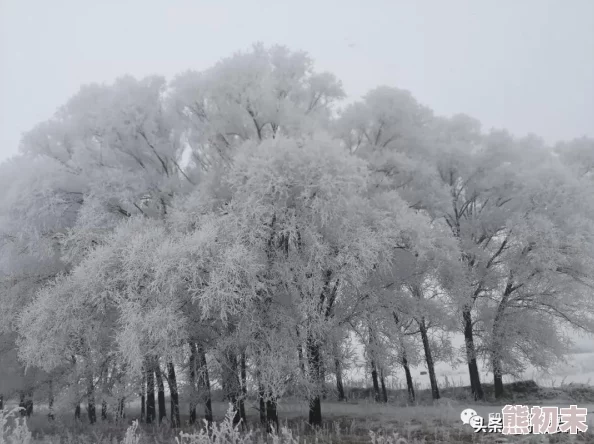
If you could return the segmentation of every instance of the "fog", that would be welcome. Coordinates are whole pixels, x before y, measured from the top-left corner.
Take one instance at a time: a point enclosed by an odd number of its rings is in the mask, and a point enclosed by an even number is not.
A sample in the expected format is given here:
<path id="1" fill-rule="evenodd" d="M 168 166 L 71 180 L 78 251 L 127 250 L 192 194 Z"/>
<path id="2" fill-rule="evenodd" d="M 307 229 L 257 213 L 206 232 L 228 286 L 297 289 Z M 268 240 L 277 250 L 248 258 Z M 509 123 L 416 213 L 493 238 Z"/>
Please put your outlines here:
<path id="1" fill-rule="evenodd" d="M 356 98 L 375 86 L 385 84 L 410 90 L 416 98 L 441 114 L 466 113 L 479 119 L 487 129 L 493 127 L 505 128 L 519 135 L 535 133 L 549 142 L 594 134 L 594 3 L 589 0 L 526 0 L 519 2 L 511 0 L 389 1 L 327 1 L 279 2 L 260 0 L 246 1 L 170 1 L 110 0 L 101 2 L 13 0 L 0 1 L 0 159 L 16 152 L 21 132 L 46 119 L 86 82 L 109 82 L 126 73 L 141 77 L 152 73 L 171 76 L 186 69 L 204 69 L 220 59 L 257 41 L 286 45 L 295 50 L 307 50 L 315 60 L 317 68 L 335 73 L 351 98 Z"/>

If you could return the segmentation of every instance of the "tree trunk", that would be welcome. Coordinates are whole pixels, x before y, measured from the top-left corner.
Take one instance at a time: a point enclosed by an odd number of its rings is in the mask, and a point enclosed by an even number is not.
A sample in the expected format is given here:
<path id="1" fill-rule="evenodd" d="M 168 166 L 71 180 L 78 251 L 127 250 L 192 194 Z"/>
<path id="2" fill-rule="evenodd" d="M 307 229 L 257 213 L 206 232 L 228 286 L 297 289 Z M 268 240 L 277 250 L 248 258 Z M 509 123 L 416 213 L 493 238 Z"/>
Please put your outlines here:
<path id="1" fill-rule="evenodd" d="M 370 322 L 368 326 L 369 334 L 369 340 L 368 353 L 373 387 L 374 395 L 374 402 L 380 402 L 380 389 L 378 375 L 378 367 L 375 359 L 376 355 L 376 342 L 374 332 L 371 326 Z"/>
<path id="2" fill-rule="evenodd" d="M 262 373 L 260 368 L 262 365 L 259 358 L 256 363 L 256 376 L 258 388 L 258 405 L 259 417 L 261 426 L 266 426 L 266 414 L 265 391 L 264 386 L 262 382 Z"/>
<path id="3" fill-rule="evenodd" d="M 415 397 L 414 385 L 408 361 L 405 352 L 403 352 L 402 359 L 402 365 L 404 369 L 405 373 L 406 381 L 407 385 L 408 399 L 410 403 L 414 403 Z"/>
<path id="4" fill-rule="evenodd" d="M 22 391 L 18 394 L 20 395 L 19 404 L 20 413 L 21 417 L 25 417 L 27 413 L 25 397 L 25 395 L 24 391 Z"/>
<path id="5" fill-rule="evenodd" d="M 297 325 L 295 328 L 296 329 L 297 347 L 298 356 L 299 364 L 302 376 L 304 377 L 306 376 L 305 359 L 304 360 L 303 345 L 301 339 L 299 328 Z"/>
<path id="6" fill-rule="evenodd" d="M 33 407 L 32 392 L 25 393 L 23 390 L 20 394 L 20 401 L 19 403 L 20 413 L 22 417 L 30 417 L 33 411 Z"/>
<path id="7" fill-rule="evenodd" d="M 55 419 L 54 408 L 53 410 L 54 402 L 54 397 L 53 392 L 50 392 L 48 400 L 48 420 L 52 421 Z"/>
<path id="8" fill-rule="evenodd" d="M 436 376 L 435 371 L 434 362 L 432 356 L 427 330 L 424 317 L 419 323 L 419 327 L 422 339 L 429 376 L 430 380 L 432 396 L 433 399 L 436 400 L 440 398 L 439 390 Z"/>
<path id="9" fill-rule="evenodd" d="M 151 425 L 156 418 L 155 413 L 156 413 L 155 402 L 155 386 L 154 369 L 151 363 L 147 358 L 146 373 L 146 385 L 147 389 L 146 400 L 146 423 Z"/>
<path id="10" fill-rule="evenodd" d="M 240 414 L 243 421 L 243 425 L 247 426 L 246 414 L 245 407 L 245 401 L 247 398 L 247 366 L 246 357 L 245 353 L 242 353 L 240 359 L 240 381 L 241 387 L 240 406 Z"/>
<path id="11" fill-rule="evenodd" d="M 372 358 L 370 362 L 371 373 L 374 395 L 374 401 L 379 403 L 380 399 L 380 391 L 377 368 L 375 363 Z"/>
<path id="12" fill-rule="evenodd" d="M 494 358 L 493 363 L 494 386 L 494 390 L 495 398 L 499 399 L 503 397 L 504 393 L 504 389 L 502 375 L 501 361 L 497 358 Z"/>
<path id="13" fill-rule="evenodd" d="M 268 400 L 267 398 L 266 403 L 267 429 L 268 433 L 277 432 L 279 428 L 279 424 L 276 399 L 275 401 L 272 393 L 269 393 Z"/>
<path id="14" fill-rule="evenodd" d="M 93 381 L 93 376 L 91 372 L 87 376 L 87 410 L 89 422 L 90 424 L 94 424 L 96 421 L 96 416 L 95 393 L 95 389 Z"/>
<path id="15" fill-rule="evenodd" d="M 103 422 L 104 421 L 107 420 L 107 409 L 108 407 L 107 402 L 106 400 L 102 400 L 101 418 Z"/>
<path id="16" fill-rule="evenodd" d="M 146 371 L 143 367 L 142 372 L 141 389 L 140 393 L 141 401 L 141 407 L 140 422 L 145 424 L 146 420 L 146 388 L 147 384 L 146 375 Z"/>
<path id="17" fill-rule="evenodd" d="M 463 312 L 464 330 L 465 345 L 472 393 L 475 400 L 484 400 L 484 394 L 480 380 L 480 376 L 476 358 L 476 353 L 473 336 L 473 326 L 470 308 L 466 307 Z"/>
<path id="18" fill-rule="evenodd" d="M 4 395 L 0 394 L 0 410 L 1 412 L 4 408 L 3 401 L 4 401 L 3 396 Z"/>
<path id="19" fill-rule="evenodd" d="M 343 383 L 342 374 L 342 367 L 341 362 L 339 358 L 335 358 L 335 362 L 336 384 L 338 397 L 338 401 L 345 401 L 346 399 Z"/>
<path id="20" fill-rule="evenodd" d="M 316 389 L 314 394 L 310 395 L 309 404 L 309 424 L 314 427 L 322 427 L 322 416 L 320 392 L 321 378 L 320 369 L 321 359 L 320 346 L 314 338 L 310 336 L 307 342 L 309 368 L 311 381 L 314 385 Z"/>
<path id="21" fill-rule="evenodd" d="M 325 381 L 326 381 L 326 370 L 324 361 L 321 357 L 320 360 L 320 372 L 319 370 L 320 376 L 321 390 L 322 400 L 326 400 L 327 398 L 327 393 Z"/>
<path id="22" fill-rule="evenodd" d="M 181 424 L 180 418 L 179 403 L 179 396 L 174 365 L 171 361 L 167 365 L 168 375 L 168 379 L 170 391 L 170 399 L 171 421 L 171 428 L 179 428 Z"/>
<path id="23" fill-rule="evenodd" d="M 502 338 L 503 334 L 503 329 L 502 322 L 507 304 L 511 295 L 515 289 L 512 282 L 512 275 L 510 272 L 510 276 L 501 300 L 497 308 L 496 314 L 493 323 L 493 341 L 491 353 L 493 370 L 494 386 L 494 394 L 496 399 L 502 398 L 504 394 L 502 361 L 500 352 L 503 344 Z"/>
<path id="24" fill-rule="evenodd" d="M 298 354 L 299 363 L 300 369 L 302 376 L 305 376 L 306 374 L 305 363 L 303 355 L 303 348 L 301 344 L 298 344 L 297 348 Z"/>
<path id="25" fill-rule="evenodd" d="M 125 397 L 121 397 L 118 401 L 118 406 L 116 416 L 117 420 L 125 418 Z"/>
<path id="26" fill-rule="evenodd" d="M 212 423 L 213 419 L 212 409 L 211 392 L 209 376 L 206 355 L 204 348 L 200 344 L 197 349 L 198 355 L 198 362 L 200 370 L 198 377 L 198 384 L 203 396 L 205 412 L 205 418 L 208 423 Z"/>
<path id="27" fill-rule="evenodd" d="M 499 353 L 500 348 L 499 341 L 500 330 L 499 323 L 500 322 L 497 314 L 494 321 L 493 334 L 493 344 L 491 353 L 492 367 L 493 372 L 494 394 L 496 399 L 502 398 L 504 394 L 503 379 L 503 371 L 501 357 Z"/>
<path id="28" fill-rule="evenodd" d="M 241 394 L 241 386 L 239 374 L 240 370 L 238 360 L 236 354 L 231 353 L 226 356 L 227 365 L 224 373 L 225 391 L 227 392 L 227 396 L 229 400 L 234 406 L 236 413 L 233 420 L 233 424 L 237 425 L 243 420 L 245 426 L 245 412 L 244 403 Z"/>
<path id="29" fill-rule="evenodd" d="M 33 401 L 33 393 L 31 389 L 27 394 L 26 407 L 26 413 L 27 417 L 30 417 L 33 413 L 34 402 Z"/>
<path id="30" fill-rule="evenodd" d="M 80 397 L 77 389 L 76 391 L 77 403 L 75 407 L 74 418 L 75 416 L 75 421 L 80 420 L 81 414 L 80 401 Z M 71 356 L 71 362 L 73 370 L 76 368 L 76 356 L 72 355 Z M 78 381 L 76 381 L 76 385 L 78 388 Z"/>
<path id="31" fill-rule="evenodd" d="M 227 370 L 227 375 L 225 379 L 226 383 L 223 388 L 226 393 L 227 393 L 227 397 L 228 401 L 232 404 L 235 411 L 235 414 L 233 418 L 233 425 L 235 426 L 239 424 L 241 420 L 241 415 L 240 410 L 238 406 L 238 399 L 237 394 L 234 388 L 234 384 L 232 383 L 231 378 L 238 376 Z"/>
<path id="32" fill-rule="evenodd" d="M 190 389 L 189 416 L 189 421 L 192 425 L 196 423 L 197 411 L 196 407 L 197 403 L 196 404 L 197 390 L 196 391 L 197 383 L 196 378 L 197 358 L 197 348 L 194 342 L 190 341 L 189 376 Z"/>
<path id="33" fill-rule="evenodd" d="M 406 349 L 404 341 L 401 335 L 399 334 L 399 339 L 401 355 L 401 363 L 405 371 L 405 375 L 407 384 L 408 399 L 410 403 L 414 403 L 415 399 L 414 383 L 413 382 L 407 357 Z M 393 318 L 398 329 L 401 334 L 401 328 L 399 324 L 399 320 L 398 316 L 394 310 L 393 313 Z"/>
<path id="34" fill-rule="evenodd" d="M 48 418 L 51 422 L 55 419 L 54 410 L 54 381 L 50 379 L 47 384 L 48 385 L 47 410 L 48 410 L 47 415 L 47 420 Z"/>
<path id="35" fill-rule="evenodd" d="M 259 411 L 260 423 L 263 425 L 267 424 L 266 423 L 266 412 L 265 395 L 265 391 L 263 386 L 261 382 L 259 380 L 258 389 L 259 407 Z"/>
<path id="36" fill-rule="evenodd" d="M 163 419 L 167 417 L 166 410 L 165 396 L 164 387 L 163 377 L 161 371 L 158 359 L 159 358 L 155 358 L 154 364 L 154 368 L 157 385 L 157 392 L 158 414 L 158 420 L 160 425 L 162 423 Z"/>
<path id="37" fill-rule="evenodd" d="M 386 390 L 385 379 L 383 369 L 380 369 L 380 379 L 382 394 L 382 401 L 383 403 L 387 403 L 388 401 L 387 388 Z"/>

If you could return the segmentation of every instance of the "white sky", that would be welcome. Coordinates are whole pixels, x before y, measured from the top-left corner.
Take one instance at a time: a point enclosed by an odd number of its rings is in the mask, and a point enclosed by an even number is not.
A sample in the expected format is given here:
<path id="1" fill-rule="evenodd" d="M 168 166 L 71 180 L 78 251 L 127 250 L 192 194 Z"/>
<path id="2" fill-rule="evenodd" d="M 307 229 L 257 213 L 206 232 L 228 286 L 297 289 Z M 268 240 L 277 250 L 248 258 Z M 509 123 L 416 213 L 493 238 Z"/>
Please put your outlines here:
<path id="1" fill-rule="evenodd" d="M 0 160 L 15 152 L 22 132 L 48 117 L 86 82 L 109 81 L 122 74 L 140 76 L 159 73 L 169 77 L 188 68 L 202 69 L 237 50 L 247 48 L 255 41 L 286 44 L 293 49 L 305 49 L 316 59 L 318 69 L 333 71 L 343 82 L 348 94 L 355 97 L 382 83 L 411 90 L 418 99 L 442 115 L 462 111 L 480 119 L 486 127 L 504 127 L 519 135 L 534 132 L 549 142 L 594 133 L 594 0 L 358 0 L 294 0 L 195 1 L 167 0 L 0 0 Z"/>

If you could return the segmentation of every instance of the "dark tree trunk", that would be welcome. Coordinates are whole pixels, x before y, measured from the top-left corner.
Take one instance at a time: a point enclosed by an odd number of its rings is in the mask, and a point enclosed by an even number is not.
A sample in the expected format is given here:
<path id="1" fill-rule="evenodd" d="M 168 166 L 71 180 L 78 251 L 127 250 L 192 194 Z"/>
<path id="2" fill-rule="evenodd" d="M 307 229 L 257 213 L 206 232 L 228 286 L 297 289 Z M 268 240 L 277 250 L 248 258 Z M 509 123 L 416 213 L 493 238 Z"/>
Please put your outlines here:
<path id="1" fill-rule="evenodd" d="M 266 402 L 267 430 L 270 434 L 273 431 L 278 432 L 279 421 L 278 416 L 277 407 L 277 403 L 272 394 L 273 393 L 269 393 L 269 396 Z"/>
<path id="2" fill-rule="evenodd" d="M 401 362 L 403 367 L 405 371 L 405 375 L 407 384 L 408 399 L 410 403 L 414 403 L 415 399 L 415 391 L 409 364 L 408 362 L 406 349 L 405 344 L 403 338 L 399 335 L 400 348 L 401 352 Z M 395 322 L 396 326 L 398 326 L 400 331 L 399 320 L 398 316 L 394 310 L 393 313 L 393 318 Z"/>
<path id="3" fill-rule="evenodd" d="M 53 412 L 54 401 L 53 380 L 49 378 L 48 385 L 48 420 L 52 421 L 53 420 L 55 419 L 54 410 Z"/>
<path id="4" fill-rule="evenodd" d="M 141 401 L 141 413 L 140 420 L 141 424 L 146 422 L 146 388 L 147 384 L 146 375 L 146 371 L 143 367 L 142 374 L 141 389 L 140 393 Z"/>
<path id="5" fill-rule="evenodd" d="M 387 388 L 386 390 L 385 379 L 383 369 L 380 369 L 380 379 L 382 395 L 382 402 L 387 403 L 388 401 Z"/>
<path id="6" fill-rule="evenodd" d="M 425 355 L 430 381 L 432 396 L 433 399 L 436 400 L 440 398 L 439 390 L 436 377 L 434 363 L 431 350 L 426 326 L 424 317 L 419 323 L 419 327 L 422 339 Z"/>
<path id="7" fill-rule="evenodd" d="M 327 398 L 326 380 L 326 370 L 324 361 L 321 357 L 320 360 L 320 376 L 321 390 L 322 400 L 326 400 Z"/>
<path id="8" fill-rule="evenodd" d="M 321 399 L 318 394 L 309 400 L 309 424 L 314 427 L 321 427 L 322 423 Z"/>
<path id="9" fill-rule="evenodd" d="M 158 414 L 158 420 L 160 425 L 162 423 L 163 419 L 167 417 L 166 409 L 165 396 L 163 377 L 161 371 L 158 359 L 159 358 L 155 358 L 154 364 L 154 368 L 157 386 L 157 392 Z"/>
<path id="10" fill-rule="evenodd" d="M 245 353 L 242 353 L 240 359 L 240 382 L 241 386 L 240 405 L 239 403 L 240 411 L 240 415 L 243 421 L 244 426 L 247 426 L 245 406 L 245 401 L 247 398 L 247 366 L 246 357 Z"/>
<path id="11" fill-rule="evenodd" d="M 27 399 L 25 403 L 26 409 L 26 413 L 27 417 L 30 417 L 33 413 L 33 409 L 34 405 L 33 400 L 33 393 L 34 392 L 30 391 L 27 394 Z"/>
<path id="12" fill-rule="evenodd" d="M 405 373 L 406 381 L 407 385 L 408 399 L 410 403 L 414 403 L 415 397 L 414 385 L 409 365 L 405 352 L 403 352 L 402 359 L 402 365 L 404 369 Z"/>
<path id="13" fill-rule="evenodd" d="M 80 420 L 81 416 L 80 398 L 79 397 L 78 391 L 77 389 L 76 395 L 78 399 L 75 408 L 74 416 L 76 422 L 76 420 Z M 74 370 L 76 367 L 76 356 L 72 355 L 71 358 L 71 363 Z"/>
<path id="14" fill-rule="evenodd" d="M 233 424 L 236 425 L 242 421 L 245 426 L 245 410 L 241 393 L 241 386 L 239 374 L 239 365 L 237 356 L 233 354 L 229 354 L 227 357 L 227 368 L 225 372 L 224 383 L 225 381 L 225 390 L 227 393 L 227 397 L 234 406 L 236 413 L 233 419 Z"/>
<path id="15" fill-rule="evenodd" d="M 495 398 L 499 399 L 503 397 L 504 393 L 504 389 L 502 375 L 503 377 L 502 371 L 501 362 L 498 357 L 493 357 L 493 366 L 494 386 L 494 390 Z"/>
<path id="16" fill-rule="evenodd" d="M 20 399 L 19 403 L 20 413 L 22 417 L 30 417 L 33 411 L 32 393 L 25 393 L 23 390 L 20 394 Z"/>
<path id="17" fill-rule="evenodd" d="M 463 312 L 464 330 L 465 345 L 472 393 L 475 400 L 484 400 L 484 394 L 480 380 L 480 376 L 477 363 L 473 334 L 473 326 L 470 308 L 465 308 Z"/>
<path id="18" fill-rule="evenodd" d="M 342 367 L 341 362 L 339 358 L 335 358 L 336 385 L 337 389 L 338 399 L 338 401 L 345 401 L 346 399 L 343 383 L 342 374 Z"/>
<path id="19" fill-rule="evenodd" d="M 93 377 L 91 373 L 87 377 L 87 410 L 89 422 L 90 424 L 94 424 L 96 421 L 96 416 L 95 393 L 95 389 L 93 381 Z"/>
<path id="20" fill-rule="evenodd" d="M 197 348 L 195 343 L 191 341 L 189 345 L 190 345 L 189 373 L 190 392 L 189 413 L 189 420 L 192 425 L 196 423 L 197 413 L 197 404 L 196 399 L 197 395 L 196 384 L 197 384 L 196 377 L 197 362 L 198 358 L 197 354 Z"/>
<path id="21" fill-rule="evenodd" d="M 372 381 L 374 394 L 374 401 L 376 402 L 380 402 L 380 389 L 379 384 L 378 373 L 377 368 L 375 362 L 371 359 L 370 364 Z"/>
<path id="22" fill-rule="evenodd" d="M 199 370 L 198 384 L 203 396 L 205 412 L 205 418 L 209 424 L 212 423 L 213 419 L 212 409 L 211 392 L 209 375 L 207 363 L 205 350 L 202 346 L 198 346 L 198 360 L 200 371 Z"/>
<path id="23" fill-rule="evenodd" d="M 257 390 L 258 396 L 258 406 L 259 418 L 261 426 L 266 426 L 266 412 L 265 393 L 265 389 L 262 380 L 262 374 L 260 366 L 262 365 L 259 359 L 256 363 L 256 376 L 258 391 Z"/>
<path id="24" fill-rule="evenodd" d="M 106 389 L 110 395 L 113 385 L 112 383 L 116 369 L 115 362 L 111 369 L 111 373 L 109 371 L 105 372 L 103 379 L 104 396 L 101 402 L 101 417 L 102 421 L 106 421 L 108 418 L 108 404 L 105 398 L 105 391 Z M 112 375 L 110 379 L 110 374 Z"/>
<path id="25" fill-rule="evenodd" d="M 267 424 L 266 423 L 266 412 L 265 395 L 265 391 L 263 386 L 261 382 L 259 380 L 258 389 L 259 407 L 259 411 L 260 423 L 263 425 Z"/>
<path id="26" fill-rule="evenodd" d="M 107 420 L 107 409 L 108 407 L 107 402 L 106 400 L 102 400 L 101 418 L 103 422 L 104 421 Z"/>
<path id="27" fill-rule="evenodd" d="M 496 399 L 502 398 L 504 394 L 503 379 L 503 373 L 501 357 L 499 353 L 500 346 L 499 339 L 501 333 L 500 322 L 500 313 L 498 312 L 495 317 L 493 328 L 493 344 L 491 352 L 492 368 L 493 372 L 494 394 Z"/>
<path id="28" fill-rule="evenodd" d="M 507 285 L 501 300 L 497 308 L 496 314 L 493 323 L 493 341 L 491 353 L 493 373 L 494 383 L 494 394 L 496 399 L 502 398 L 504 394 L 503 377 L 503 370 L 501 356 L 502 343 L 503 329 L 502 322 L 507 304 L 511 295 L 515 290 L 512 281 L 512 276 L 510 273 L 510 278 Z"/>
<path id="29" fill-rule="evenodd" d="M 19 395 L 20 395 L 19 403 L 20 415 L 23 417 L 25 417 L 27 413 L 26 405 L 25 394 L 22 390 Z"/>
<path id="30" fill-rule="evenodd" d="M 299 364 L 302 376 L 306 376 L 305 362 L 303 354 L 303 348 L 300 342 L 297 346 L 297 348 Z M 297 329 L 297 334 L 299 338 L 299 333 Z"/>
<path id="31" fill-rule="evenodd" d="M 1 412 L 4 408 L 3 401 L 3 395 L 0 394 L 0 410 Z"/>
<path id="32" fill-rule="evenodd" d="M 380 390 L 378 374 L 378 367 L 376 362 L 375 357 L 376 350 L 375 349 L 376 345 L 375 336 L 370 323 L 368 327 L 369 333 L 369 350 L 368 348 L 369 359 L 374 395 L 374 402 L 380 402 Z"/>
<path id="33" fill-rule="evenodd" d="M 223 394 L 223 401 L 227 401 L 233 403 L 233 398 L 231 390 L 231 385 L 229 379 L 229 374 L 227 369 L 223 368 L 221 371 L 221 386 Z"/>
<path id="34" fill-rule="evenodd" d="M 142 395 L 141 393 L 141 407 L 140 422 L 142 423 L 146 423 L 146 397 L 144 393 L 144 391 Z"/>
<path id="35" fill-rule="evenodd" d="M 117 419 L 121 419 L 125 418 L 125 398 L 123 397 L 121 397 L 118 402 L 118 406 L 117 413 L 116 415 Z"/>
<path id="36" fill-rule="evenodd" d="M 179 403 L 179 396 L 174 365 L 171 361 L 167 365 L 168 375 L 168 379 L 170 391 L 170 399 L 171 421 L 171 428 L 179 428 L 181 424 L 180 418 Z"/>
<path id="37" fill-rule="evenodd" d="M 238 406 L 238 400 L 236 392 L 232 388 L 232 386 L 229 380 L 229 373 L 227 376 L 227 382 L 223 385 L 223 389 L 226 393 L 227 400 L 231 403 L 235 412 L 233 419 L 233 425 L 235 426 L 239 424 L 241 420 L 240 410 Z"/>
<path id="38" fill-rule="evenodd" d="M 308 358 L 311 378 L 311 382 L 314 383 L 316 390 L 314 394 L 310 395 L 309 404 L 309 424 L 314 427 L 322 427 L 322 416 L 320 392 L 321 387 L 321 376 L 320 372 L 321 368 L 321 359 L 320 346 L 314 338 L 308 336 L 307 350 L 308 348 Z"/>
<path id="39" fill-rule="evenodd" d="M 146 424 L 152 424 L 156 418 L 155 393 L 155 385 L 154 370 L 151 362 L 147 360 L 146 381 L 147 392 L 146 397 Z"/>

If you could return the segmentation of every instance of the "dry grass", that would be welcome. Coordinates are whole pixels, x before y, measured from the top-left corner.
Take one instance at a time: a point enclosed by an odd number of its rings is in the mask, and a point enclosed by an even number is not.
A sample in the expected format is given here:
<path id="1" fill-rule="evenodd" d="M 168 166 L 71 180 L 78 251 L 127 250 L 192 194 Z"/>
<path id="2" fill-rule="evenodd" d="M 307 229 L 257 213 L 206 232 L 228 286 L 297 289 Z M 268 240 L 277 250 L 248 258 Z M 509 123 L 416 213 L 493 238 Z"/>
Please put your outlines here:
<path id="1" fill-rule="evenodd" d="M 83 421 L 75 421 L 72 414 L 58 415 L 55 421 L 49 422 L 43 406 L 36 406 L 34 415 L 28 420 L 28 428 L 32 433 L 32 443 L 59 444 L 150 444 L 181 444 L 226 444 L 269 443 L 273 444 L 338 443 L 352 444 L 359 443 L 387 444 L 452 443 L 493 443 L 497 442 L 546 443 L 594 443 L 594 413 L 589 415 L 588 422 L 592 432 L 576 436 L 561 434 L 546 436 L 532 435 L 521 437 L 473 433 L 470 427 L 461 423 L 459 414 L 464 408 L 472 407 L 485 419 L 490 412 L 501 412 L 502 405 L 493 403 L 474 404 L 464 400 L 464 391 L 462 387 L 455 392 L 445 394 L 459 399 L 442 399 L 436 405 L 421 396 L 421 405 L 406 406 L 396 392 L 389 404 L 378 404 L 365 399 L 358 399 L 347 402 L 327 401 L 323 403 L 324 426 L 318 430 L 313 430 L 304 419 L 308 414 L 308 404 L 295 400 L 285 400 L 279 406 L 282 433 L 278 436 L 267 436 L 260 427 L 258 412 L 251 403 L 246 403 L 247 427 L 251 432 L 241 431 L 234 438 L 228 424 L 226 433 L 219 433 L 218 440 L 194 427 L 186 425 L 174 433 L 166 424 L 159 426 L 139 425 L 137 430 L 130 429 L 140 410 L 138 402 L 127 406 L 127 420 L 123 423 L 117 424 L 111 421 L 100 421 L 92 426 L 87 423 L 83 407 Z M 584 405 L 593 401 L 592 388 L 588 386 L 567 385 L 554 389 L 517 389 L 505 403 L 567 406 L 571 403 L 589 407 L 591 413 L 594 409 L 594 404 Z M 225 402 L 213 402 L 213 411 L 216 422 L 223 424 L 228 406 Z M 0 438 L 0 444 L 27 444 L 21 440 L 3 442 Z M 188 412 L 188 404 L 181 404 L 182 411 Z M 182 423 L 187 424 L 188 416 L 182 414 Z M 15 425 L 13 420 L 5 426 Z M 187 434 L 182 439 L 180 432 Z"/>
<path id="2" fill-rule="evenodd" d="M 221 433 L 217 442 L 204 434 L 200 435 L 196 428 L 184 427 L 181 431 L 186 434 L 184 439 L 180 438 L 179 430 L 176 434 L 165 425 L 159 427 L 143 425 L 139 426 L 137 431 L 130 431 L 131 421 L 119 425 L 100 421 L 93 426 L 83 423 L 75 423 L 72 419 L 60 418 L 51 423 L 39 412 L 27 422 L 33 436 L 32 443 L 57 444 L 116 444 L 156 444 L 175 443 L 177 438 L 179 444 L 226 444 L 271 443 L 275 444 L 332 443 L 358 444 L 367 443 L 385 444 L 450 443 L 484 443 L 507 442 L 537 443 L 594 442 L 594 433 L 581 436 L 557 435 L 541 437 L 534 435 L 523 437 L 506 437 L 507 441 L 501 441 L 502 435 L 474 434 L 471 429 L 460 422 L 459 413 L 464 407 L 451 402 L 444 402 L 439 405 L 404 407 L 377 404 L 364 401 L 353 403 L 326 402 L 323 406 L 326 421 L 322 429 L 315 431 L 303 420 L 307 413 L 307 405 L 299 402 L 284 403 L 279 408 L 285 433 L 278 437 L 266 436 L 257 424 L 257 411 L 247 415 L 251 434 L 241 431 L 235 437 Z M 215 421 L 224 423 L 225 403 L 214 403 Z M 498 410 L 490 406 L 475 406 L 479 413 Z M 7 442 L 11 444 L 24 444 L 24 441 Z"/>

